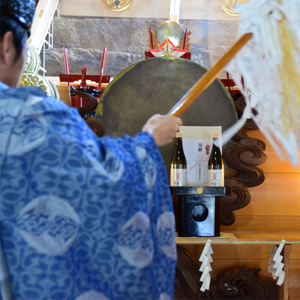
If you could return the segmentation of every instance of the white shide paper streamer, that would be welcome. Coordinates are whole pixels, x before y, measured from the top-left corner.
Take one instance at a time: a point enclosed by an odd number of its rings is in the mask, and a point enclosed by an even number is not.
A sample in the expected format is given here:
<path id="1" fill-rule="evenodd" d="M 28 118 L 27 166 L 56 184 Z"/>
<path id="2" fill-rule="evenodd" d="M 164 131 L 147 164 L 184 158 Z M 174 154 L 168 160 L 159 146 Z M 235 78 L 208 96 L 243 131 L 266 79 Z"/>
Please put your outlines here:
<path id="1" fill-rule="evenodd" d="M 282 252 L 282 251 L 286 241 L 284 240 L 283 239 L 278 248 L 274 244 L 270 253 L 271 258 L 269 259 L 269 263 L 268 272 L 271 273 L 274 280 L 278 279 L 277 281 L 277 285 L 282 285 L 284 281 L 285 277 L 285 271 L 283 270 L 284 264 L 282 261 L 283 260 L 283 256 L 279 254 Z"/>
<path id="2" fill-rule="evenodd" d="M 202 274 L 200 278 L 200 280 L 202 283 L 202 285 L 200 289 L 203 292 L 209 289 L 210 285 L 211 278 L 210 273 L 212 270 L 210 263 L 213 261 L 211 254 L 213 254 L 213 251 L 211 245 L 211 240 L 208 239 L 200 256 L 199 261 L 203 262 L 202 263 L 199 270 Z"/>
<path id="3" fill-rule="evenodd" d="M 280 4 L 278 0 L 252 0 L 245 4 L 235 6 L 235 10 L 241 15 L 241 19 L 237 36 L 237 39 L 247 33 L 251 32 L 253 36 L 242 48 L 229 63 L 225 68 L 229 73 L 243 94 L 245 99 L 246 105 L 242 118 L 232 127 L 227 130 L 223 133 L 223 144 L 227 143 L 236 132 L 242 128 L 248 118 L 252 118 L 276 152 L 280 159 L 288 159 L 295 167 L 299 167 L 300 139 L 300 117 L 296 118 L 298 122 L 295 127 L 286 134 L 281 117 L 282 104 L 285 108 L 282 97 L 282 86 L 279 74 L 278 68 L 281 64 L 282 52 L 279 39 L 278 22 L 282 17 L 283 14 L 286 19 L 288 26 L 299 49 L 300 49 L 300 0 L 281 0 Z M 298 73 L 300 74 L 300 54 L 297 50 L 293 52 Z M 289 111 L 289 115 L 297 116 L 300 112 L 296 110 Z M 243 76 L 245 85 L 244 87 L 240 76 Z M 253 112 L 252 107 L 257 111 L 256 116 Z M 296 98 L 291 100 L 296 102 Z"/>

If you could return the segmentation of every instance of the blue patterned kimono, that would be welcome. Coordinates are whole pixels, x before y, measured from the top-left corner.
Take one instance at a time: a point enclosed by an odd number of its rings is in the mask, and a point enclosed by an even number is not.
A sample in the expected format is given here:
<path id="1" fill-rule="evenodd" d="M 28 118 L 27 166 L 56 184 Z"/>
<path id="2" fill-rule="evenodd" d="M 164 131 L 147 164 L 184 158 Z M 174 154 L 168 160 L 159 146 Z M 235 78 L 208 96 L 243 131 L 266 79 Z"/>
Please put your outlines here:
<path id="1" fill-rule="evenodd" d="M 14 299 L 60 299 L 92 300 L 121 299 L 156 299 L 165 300 L 172 299 L 176 258 L 175 231 L 173 208 L 164 164 L 152 136 L 144 131 L 133 138 L 126 135 L 122 138 L 105 137 L 97 138 L 80 116 L 76 109 L 69 108 L 61 101 L 48 97 L 39 89 L 34 87 L 16 88 L 8 88 L 0 82 L 0 177 L 1 195 L 0 210 L 1 232 L 1 246 L 8 270 L 9 279 Z"/>

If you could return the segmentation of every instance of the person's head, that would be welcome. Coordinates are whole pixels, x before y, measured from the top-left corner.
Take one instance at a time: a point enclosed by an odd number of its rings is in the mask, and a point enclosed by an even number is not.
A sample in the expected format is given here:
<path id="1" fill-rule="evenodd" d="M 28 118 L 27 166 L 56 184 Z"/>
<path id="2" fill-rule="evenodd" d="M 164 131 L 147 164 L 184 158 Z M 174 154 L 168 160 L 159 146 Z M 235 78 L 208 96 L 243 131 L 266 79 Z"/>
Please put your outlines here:
<path id="1" fill-rule="evenodd" d="M 30 33 L 31 24 L 33 19 L 36 5 L 34 0 L 0 0 L 0 81 L 10 86 L 17 86 L 23 68 L 23 64 L 26 53 L 26 41 Z"/>

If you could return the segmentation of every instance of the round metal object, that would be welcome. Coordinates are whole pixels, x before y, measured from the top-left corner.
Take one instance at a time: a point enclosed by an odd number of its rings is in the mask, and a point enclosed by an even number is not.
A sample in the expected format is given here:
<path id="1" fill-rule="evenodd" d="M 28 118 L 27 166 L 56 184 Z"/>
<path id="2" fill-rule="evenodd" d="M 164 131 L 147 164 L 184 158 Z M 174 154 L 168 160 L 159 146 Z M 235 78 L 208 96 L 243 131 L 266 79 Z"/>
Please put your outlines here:
<path id="1" fill-rule="evenodd" d="M 156 39 L 157 39 L 160 45 L 163 43 L 166 38 L 166 30 L 168 30 L 168 37 L 171 42 L 177 47 L 180 43 L 183 37 L 184 31 L 180 24 L 177 23 L 173 21 L 165 21 L 160 24 L 159 24 L 155 30 Z"/>
<path id="2" fill-rule="evenodd" d="M 198 187 L 196 190 L 197 194 L 202 194 L 204 190 L 203 189 L 202 187 Z"/>
<path id="3" fill-rule="evenodd" d="M 131 6 L 133 0 L 102 0 L 103 5 L 109 10 L 117 12 L 123 11 L 127 9 Z"/>
<path id="4" fill-rule="evenodd" d="M 203 67 L 195 62 L 184 59 L 176 58 L 158 57 L 140 61 L 126 69 L 114 78 L 103 93 L 97 108 L 95 119 L 101 121 L 105 127 L 105 135 L 121 136 L 126 133 L 132 136 L 140 132 L 143 126 L 150 117 L 155 114 L 166 114 L 178 101 L 203 75 L 207 70 Z M 195 101 L 182 115 L 181 118 L 184 126 L 222 126 L 223 131 L 229 127 L 237 121 L 237 116 L 233 101 L 230 95 L 220 80 L 216 79 Z M 160 151 L 164 160 L 167 170 L 170 170 L 170 164 L 175 145 L 175 136 L 173 143 L 160 147 Z M 223 145 L 224 152 L 231 144 Z"/>
<path id="5" fill-rule="evenodd" d="M 246 3 L 250 1 L 248 0 L 220 0 L 221 6 L 225 12 L 229 15 L 234 16 L 239 16 L 239 14 L 235 11 L 234 6 L 237 5 L 241 5 Z"/>

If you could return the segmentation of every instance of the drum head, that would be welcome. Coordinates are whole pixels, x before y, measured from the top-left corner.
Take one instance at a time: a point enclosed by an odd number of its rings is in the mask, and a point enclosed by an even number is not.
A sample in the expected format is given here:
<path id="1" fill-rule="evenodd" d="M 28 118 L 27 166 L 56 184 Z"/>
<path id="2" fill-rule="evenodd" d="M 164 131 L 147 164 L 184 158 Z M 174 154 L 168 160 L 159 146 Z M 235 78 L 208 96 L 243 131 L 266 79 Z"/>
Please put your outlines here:
<path id="1" fill-rule="evenodd" d="M 104 92 L 98 105 L 95 119 L 100 121 L 104 124 L 105 130 L 105 135 L 114 136 L 121 136 L 126 133 L 132 136 L 138 133 L 149 118 L 155 114 L 167 114 L 169 111 L 181 98 L 203 75 L 207 70 L 199 64 L 185 59 L 184 58 L 153 58 L 140 61 L 121 72 L 108 86 Z M 221 82 L 217 78 L 181 116 L 184 126 L 222 126 L 223 133 L 229 127 L 237 121 L 237 115 L 233 101 L 229 93 Z M 170 163 L 175 146 L 175 142 L 160 148 L 167 170 L 170 168 Z M 231 145 L 229 143 L 223 146 L 223 153 Z"/>

